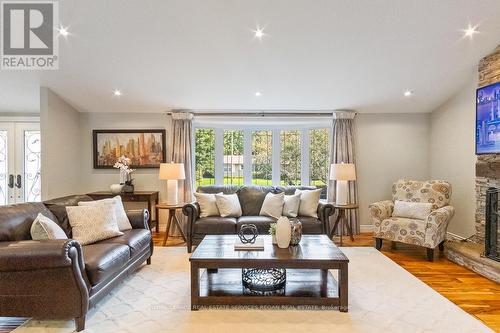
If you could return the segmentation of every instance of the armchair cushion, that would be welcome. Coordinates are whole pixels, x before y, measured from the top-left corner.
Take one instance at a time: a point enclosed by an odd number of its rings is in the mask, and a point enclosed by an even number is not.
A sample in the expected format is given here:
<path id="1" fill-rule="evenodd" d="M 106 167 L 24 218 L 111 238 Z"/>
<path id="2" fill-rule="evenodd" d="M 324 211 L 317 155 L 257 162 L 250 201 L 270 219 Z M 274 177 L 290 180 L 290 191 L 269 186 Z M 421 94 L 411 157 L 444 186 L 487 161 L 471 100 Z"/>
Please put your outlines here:
<path id="1" fill-rule="evenodd" d="M 427 218 L 430 213 L 432 209 L 432 203 L 408 202 L 404 201 L 396 200 L 394 206 L 392 217 L 401 217 L 413 219 L 420 219 L 422 220 Z"/>
<path id="2" fill-rule="evenodd" d="M 369 215 L 372 222 L 374 226 L 375 230 L 379 230 L 381 225 L 382 221 L 392 216 L 392 214 L 394 207 L 394 203 L 389 200 L 384 200 L 386 201 L 381 201 L 373 203 L 369 205 Z"/>
<path id="3" fill-rule="evenodd" d="M 420 202 L 431 203 L 434 209 L 449 205 L 452 190 L 451 186 L 448 182 L 440 180 L 419 181 L 413 180 L 399 180 L 393 184 L 393 201 L 398 200 L 412 202 Z"/>
<path id="4" fill-rule="evenodd" d="M 423 246 L 424 244 L 425 235 L 427 224 L 425 220 L 414 219 L 395 217 L 391 217 L 382 221 L 379 229 L 374 232 L 374 237 L 396 241 Z"/>

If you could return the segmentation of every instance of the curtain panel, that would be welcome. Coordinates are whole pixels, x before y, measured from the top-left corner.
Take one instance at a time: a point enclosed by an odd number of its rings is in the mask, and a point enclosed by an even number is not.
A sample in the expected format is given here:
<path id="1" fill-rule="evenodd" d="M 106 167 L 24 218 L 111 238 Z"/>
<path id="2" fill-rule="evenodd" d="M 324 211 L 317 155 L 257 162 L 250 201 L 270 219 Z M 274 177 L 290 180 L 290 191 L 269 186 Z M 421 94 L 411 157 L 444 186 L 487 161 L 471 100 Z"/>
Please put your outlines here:
<path id="1" fill-rule="evenodd" d="M 356 164 L 355 157 L 355 112 L 343 111 L 339 112 L 334 112 L 332 123 L 332 136 L 330 156 L 330 163 L 351 163 Z M 360 229 L 359 222 L 357 218 L 359 214 L 358 210 L 347 210 L 346 215 L 348 222 L 352 227 L 353 234 L 360 234 Z M 348 198 L 350 203 L 358 203 L 358 198 L 357 181 L 349 181 L 348 186 Z M 329 180 L 328 193 L 328 202 L 335 202 L 336 198 L 336 181 L 332 180 Z M 337 235 L 340 235 L 341 229 L 340 226 L 337 230 Z M 335 221 L 336 215 L 335 213 L 330 222 Z M 344 228 L 344 235 L 347 234 L 346 228 Z"/>
<path id="2" fill-rule="evenodd" d="M 185 180 L 178 180 L 178 198 L 179 202 L 183 202 L 187 203 L 193 201 L 193 188 L 192 168 L 193 164 L 192 149 L 193 128 L 192 124 L 193 114 L 185 112 L 175 112 L 171 114 L 172 120 L 172 127 L 171 162 L 184 164 Z M 187 219 L 179 209 L 176 214 L 185 235 L 187 234 Z M 178 231 L 176 230 L 173 235 L 178 235 Z"/>

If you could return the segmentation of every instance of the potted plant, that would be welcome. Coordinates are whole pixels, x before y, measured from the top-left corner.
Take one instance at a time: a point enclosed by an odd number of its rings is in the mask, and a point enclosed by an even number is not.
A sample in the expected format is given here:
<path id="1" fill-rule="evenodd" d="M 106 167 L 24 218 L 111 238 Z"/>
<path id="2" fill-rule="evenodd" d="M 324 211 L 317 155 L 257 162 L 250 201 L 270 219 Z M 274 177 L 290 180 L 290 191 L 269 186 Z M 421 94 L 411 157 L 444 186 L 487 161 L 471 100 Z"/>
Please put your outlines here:
<path id="1" fill-rule="evenodd" d="M 271 223 L 269 229 L 269 233 L 272 237 L 272 244 L 277 244 L 276 237 L 276 228 L 277 224 L 275 223 Z"/>
<path id="2" fill-rule="evenodd" d="M 131 160 L 123 155 L 118 158 L 117 162 L 112 166 L 120 170 L 120 184 L 121 188 L 120 190 L 126 193 L 134 193 L 134 188 L 132 174 L 135 170 L 135 169 L 130 168 Z M 113 187 L 117 190 L 116 184 L 111 187 L 113 193 Z"/>

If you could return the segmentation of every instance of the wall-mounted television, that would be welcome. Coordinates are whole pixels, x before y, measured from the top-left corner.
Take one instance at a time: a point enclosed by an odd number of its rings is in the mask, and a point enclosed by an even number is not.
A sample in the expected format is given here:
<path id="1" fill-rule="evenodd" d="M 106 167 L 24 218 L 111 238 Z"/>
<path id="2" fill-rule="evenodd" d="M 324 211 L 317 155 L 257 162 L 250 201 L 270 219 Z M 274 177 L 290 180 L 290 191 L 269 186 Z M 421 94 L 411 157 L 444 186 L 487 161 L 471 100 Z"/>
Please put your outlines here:
<path id="1" fill-rule="evenodd" d="M 500 82 L 498 82 L 493 84 L 479 88 L 476 92 L 476 154 L 489 154 L 500 153 Z"/>

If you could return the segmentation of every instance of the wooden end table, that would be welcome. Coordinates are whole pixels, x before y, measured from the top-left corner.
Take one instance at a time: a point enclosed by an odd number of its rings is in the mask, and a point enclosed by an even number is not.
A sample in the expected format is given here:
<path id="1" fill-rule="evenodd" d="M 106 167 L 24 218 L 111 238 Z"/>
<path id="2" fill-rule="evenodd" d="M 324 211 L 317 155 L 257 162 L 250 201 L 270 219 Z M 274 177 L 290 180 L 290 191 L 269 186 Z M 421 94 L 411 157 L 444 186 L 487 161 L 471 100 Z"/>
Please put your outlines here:
<path id="1" fill-rule="evenodd" d="M 346 211 L 351 210 L 358 209 L 360 205 L 356 204 L 339 205 L 335 203 L 332 203 L 334 207 L 339 211 L 332 230 L 330 234 L 330 238 L 333 238 L 337 230 L 339 224 L 341 225 L 340 238 L 340 246 L 344 245 L 343 244 L 342 238 L 343 236 L 344 226 L 347 228 L 351 241 L 355 241 L 354 240 L 352 229 L 350 221 L 347 221 Z"/>
<path id="2" fill-rule="evenodd" d="M 185 204 L 186 203 L 181 203 L 174 205 L 170 205 L 165 203 L 161 203 L 156 205 L 156 210 L 164 209 L 168 210 L 168 214 L 169 214 L 166 228 L 165 235 L 163 242 L 163 246 L 167 246 L 166 245 L 169 235 L 170 230 L 173 226 L 172 221 L 176 224 L 179 230 L 184 241 L 184 242 L 188 242 L 185 236 L 179 221 L 178 220 L 175 214 L 178 209 L 182 209 L 182 208 Z"/>
<path id="3" fill-rule="evenodd" d="M 239 237 L 235 235 L 206 235 L 190 257 L 191 273 L 191 310 L 198 310 L 200 306 L 209 305 L 284 305 L 301 306 L 306 305 L 336 307 L 342 312 L 348 312 L 348 266 L 349 260 L 327 235 L 303 235 L 301 241 L 298 245 L 282 249 L 273 244 L 271 235 L 258 235 L 264 242 L 264 251 L 234 251 L 234 243 Z M 243 268 L 257 268 L 261 269 L 280 268 L 286 269 L 286 284 L 282 293 L 270 293 L 256 294 L 245 290 L 242 280 L 242 272 Z M 336 280 L 329 270 L 338 270 L 338 277 Z"/>

